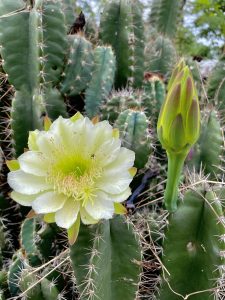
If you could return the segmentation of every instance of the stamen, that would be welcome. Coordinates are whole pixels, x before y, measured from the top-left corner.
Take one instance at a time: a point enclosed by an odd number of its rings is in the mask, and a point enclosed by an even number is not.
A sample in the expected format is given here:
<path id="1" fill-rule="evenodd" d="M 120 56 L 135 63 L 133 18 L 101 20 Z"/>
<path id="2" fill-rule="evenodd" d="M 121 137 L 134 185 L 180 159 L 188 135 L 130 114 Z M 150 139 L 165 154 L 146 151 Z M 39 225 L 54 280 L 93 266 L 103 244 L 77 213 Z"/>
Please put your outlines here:
<path id="1" fill-rule="evenodd" d="M 74 201 L 81 201 L 84 207 L 89 200 L 93 205 L 96 196 L 97 188 L 95 187 L 95 183 L 97 178 L 101 177 L 102 173 L 102 169 L 99 165 L 94 156 L 87 157 L 83 157 L 74 153 L 66 154 L 61 152 L 61 153 L 55 156 L 50 165 L 48 174 L 47 178 L 47 182 L 53 185 L 54 189 L 56 192 L 65 194 L 68 197 L 74 198 Z"/>

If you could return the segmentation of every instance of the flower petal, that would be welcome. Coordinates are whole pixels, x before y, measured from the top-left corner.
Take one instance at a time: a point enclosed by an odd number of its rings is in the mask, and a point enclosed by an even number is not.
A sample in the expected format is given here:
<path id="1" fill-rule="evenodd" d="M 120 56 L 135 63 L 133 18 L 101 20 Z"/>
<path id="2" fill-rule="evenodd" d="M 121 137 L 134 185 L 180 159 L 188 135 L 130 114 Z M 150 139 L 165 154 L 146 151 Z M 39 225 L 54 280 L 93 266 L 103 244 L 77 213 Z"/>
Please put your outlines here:
<path id="1" fill-rule="evenodd" d="M 129 186 L 125 191 L 119 194 L 108 194 L 108 197 L 112 200 L 110 201 L 117 202 L 122 202 L 128 199 L 128 198 L 131 194 L 131 190 Z"/>
<path id="2" fill-rule="evenodd" d="M 112 218 L 114 211 L 114 207 L 113 202 L 105 200 L 106 195 L 105 194 L 105 193 L 98 192 L 96 199 L 95 198 L 94 203 L 90 202 L 88 202 L 85 206 L 85 208 L 89 215 L 95 219 L 108 219 Z"/>
<path id="3" fill-rule="evenodd" d="M 129 171 L 123 171 L 115 169 L 108 169 L 103 171 L 102 176 L 102 177 L 97 180 L 96 181 L 96 187 L 101 190 L 107 193 L 112 194 L 119 194 L 124 192 L 129 186 L 133 178 L 130 174 Z"/>
<path id="4" fill-rule="evenodd" d="M 33 151 L 37 151 L 39 150 L 36 142 L 37 138 L 40 133 L 40 131 L 38 130 L 33 130 L 35 131 L 30 131 L 29 134 L 28 141 L 28 145 L 29 149 Z"/>
<path id="5" fill-rule="evenodd" d="M 65 195 L 56 193 L 51 191 L 43 194 L 36 198 L 32 204 L 32 208 L 34 209 L 36 213 L 43 214 L 45 214 L 55 212 L 61 209 L 66 201 L 67 199 L 67 197 Z"/>
<path id="6" fill-rule="evenodd" d="M 80 210 L 81 219 L 83 224 L 87 225 L 91 224 L 95 224 L 98 223 L 99 220 L 97 220 L 93 218 L 89 215 L 85 209 L 86 208 L 81 207 Z"/>
<path id="7" fill-rule="evenodd" d="M 96 124 L 95 124 L 93 132 L 94 141 L 93 148 L 94 153 L 99 147 L 100 146 L 106 141 L 111 139 L 113 134 L 113 129 L 109 122 L 105 120 L 105 121 L 100 122 Z"/>
<path id="8" fill-rule="evenodd" d="M 105 166 L 106 170 L 108 168 L 113 169 L 111 168 L 119 169 L 121 173 L 121 171 L 130 169 L 134 164 L 135 157 L 135 153 L 132 151 L 123 147 L 121 147 L 118 155 L 114 161 L 109 164 L 110 165 Z"/>
<path id="9" fill-rule="evenodd" d="M 101 161 L 101 165 L 104 166 L 110 163 L 115 160 L 119 153 L 121 146 L 121 140 L 113 138 L 109 139 L 111 140 L 108 140 L 101 145 L 95 152 L 95 157 Z"/>
<path id="10" fill-rule="evenodd" d="M 72 198 L 67 199 L 67 200 L 62 208 L 56 212 L 55 217 L 56 224 L 61 227 L 68 229 L 69 228 L 74 224 L 77 218 L 79 212 L 80 206 L 80 202 L 78 201 L 76 201 Z"/>
<path id="11" fill-rule="evenodd" d="M 20 165 L 21 170 L 27 173 L 39 176 L 45 176 L 47 173 L 48 164 L 45 158 L 41 152 L 28 151 L 24 153 L 18 158 L 18 161 Z"/>
<path id="12" fill-rule="evenodd" d="M 58 147 L 59 149 L 59 142 L 58 138 L 48 131 L 46 132 L 42 131 L 37 137 L 36 141 L 39 151 L 46 155 L 47 157 L 51 157 L 55 152 L 56 154 Z"/>
<path id="13" fill-rule="evenodd" d="M 10 197 L 18 203 L 24 206 L 32 206 L 32 202 L 35 200 L 38 195 L 37 194 L 35 195 L 26 195 L 12 191 Z"/>
<path id="14" fill-rule="evenodd" d="M 52 186 L 46 182 L 44 177 L 37 176 L 29 174 L 26 173 L 21 170 L 16 170 L 18 171 L 13 171 L 8 174 L 8 183 L 12 189 L 13 189 L 17 192 L 22 194 L 31 195 L 36 194 L 41 192 L 52 188 Z"/>
<path id="15" fill-rule="evenodd" d="M 65 119 L 60 116 L 57 120 L 55 120 L 53 124 L 51 126 L 49 132 L 55 137 L 57 137 L 57 139 L 65 148 L 69 146 L 71 147 L 73 139 L 73 134 L 74 122 L 73 122 L 69 119 Z"/>

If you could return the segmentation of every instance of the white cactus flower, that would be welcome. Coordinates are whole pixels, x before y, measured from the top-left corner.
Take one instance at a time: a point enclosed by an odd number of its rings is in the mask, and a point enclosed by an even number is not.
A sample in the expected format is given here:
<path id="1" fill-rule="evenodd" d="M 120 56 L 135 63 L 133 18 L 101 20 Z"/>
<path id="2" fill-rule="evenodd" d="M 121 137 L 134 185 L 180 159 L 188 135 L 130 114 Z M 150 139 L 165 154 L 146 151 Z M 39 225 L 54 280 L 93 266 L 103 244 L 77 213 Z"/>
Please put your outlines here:
<path id="1" fill-rule="evenodd" d="M 120 203 L 127 199 L 131 193 L 129 186 L 133 178 L 133 167 L 135 156 L 134 152 L 127 149 L 121 146 L 121 142 L 116 131 L 109 125 L 108 121 L 104 121 L 93 124 L 89 119 L 78 113 L 73 118 L 67 119 L 60 117 L 52 123 L 47 131 L 41 131 L 37 130 L 30 132 L 28 143 L 29 150 L 20 156 L 17 161 L 7 165 L 11 170 L 8 175 L 8 183 L 13 190 L 11 194 L 12 199 L 24 206 L 31 206 L 36 214 L 44 214 L 44 219 L 48 222 L 55 222 L 59 226 L 68 229 L 81 220 L 84 224 L 92 224 L 96 223 L 101 219 L 107 219 L 112 218 L 113 214 L 122 212 L 122 206 Z"/>

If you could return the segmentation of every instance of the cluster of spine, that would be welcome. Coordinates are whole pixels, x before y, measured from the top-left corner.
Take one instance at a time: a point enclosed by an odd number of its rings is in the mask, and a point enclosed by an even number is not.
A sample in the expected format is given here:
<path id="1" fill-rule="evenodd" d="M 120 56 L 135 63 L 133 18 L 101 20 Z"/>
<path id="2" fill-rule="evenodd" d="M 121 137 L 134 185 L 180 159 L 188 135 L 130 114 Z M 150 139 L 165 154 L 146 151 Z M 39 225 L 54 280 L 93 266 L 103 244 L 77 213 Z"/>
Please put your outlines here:
<path id="1" fill-rule="evenodd" d="M 156 121 L 163 101 L 165 97 L 165 85 L 163 81 L 162 77 L 157 74 L 153 73 L 146 73 L 144 79 L 142 89 L 124 89 L 120 91 L 113 91 L 103 106 L 101 110 L 102 115 L 102 119 L 106 119 L 113 124 L 118 117 L 120 113 L 127 109 L 133 109 L 139 111 L 144 111 L 148 119 L 151 119 L 152 121 Z"/>

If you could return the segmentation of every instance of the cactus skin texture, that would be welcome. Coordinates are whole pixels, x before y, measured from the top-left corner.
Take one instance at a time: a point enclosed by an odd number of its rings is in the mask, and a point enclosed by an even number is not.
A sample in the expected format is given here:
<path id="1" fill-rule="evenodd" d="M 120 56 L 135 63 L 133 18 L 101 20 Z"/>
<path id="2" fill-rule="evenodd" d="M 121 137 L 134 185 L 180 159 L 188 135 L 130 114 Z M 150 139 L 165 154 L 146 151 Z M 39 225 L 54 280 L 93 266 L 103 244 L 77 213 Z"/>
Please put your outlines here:
<path id="1" fill-rule="evenodd" d="M 11 118 L 11 126 L 13 130 L 13 138 L 14 148 L 17 156 L 23 153 L 25 148 L 27 147 L 28 134 L 28 130 L 41 129 L 42 127 L 41 117 L 40 119 L 42 108 L 42 99 L 40 95 L 36 94 L 32 95 L 26 90 L 22 90 L 20 91 L 16 91 L 15 96 L 12 101 Z"/>
<path id="2" fill-rule="evenodd" d="M 28 270 L 24 269 L 21 271 L 20 278 L 19 287 L 22 292 L 26 291 L 26 290 L 30 287 L 28 286 L 35 285 L 34 288 L 31 289 L 27 292 L 26 293 L 26 297 L 31 300 L 45 300 L 42 295 L 41 289 L 41 285 L 39 284 L 35 284 L 37 281 L 38 280 L 35 274 L 30 274 Z"/>
<path id="3" fill-rule="evenodd" d="M 104 106 L 103 106 L 101 111 L 102 115 L 102 119 L 107 119 L 112 125 L 115 122 L 121 112 L 128 109 L 141 109 L 142 107 L 142 91 L 130 89 L 128 90 L 124 89 L 120 91 L 113 91 Z"/>
<path id="4" fill-rule="evenodd" d="M 58 83 L 64 66 L 64 59 L 68 46 L 66 36 L 67 29 L 65 23 L 64 16 L 62 8 L 62 1 L 49 0 L 47 1 L 43 1 L 42 15 L 43 37 L 43 41 L 44 45 L 43 50 L 43 73 L 44 71 L 43 79 L 44 83 L 50 83 L 54 85 Z"/>
<path id="5" fill-rule="evenodd" d="M 143 10 L 142 10 L 140 2 L 137 0 L 132 0 L 130 6 L 131 4 L 131 19 L 132 17 L 131 26 L 131 31 L 129 35 L 130 37 L 130 46 L 129 44 L 130 52 L 130 61 L 131 79 L 131 83 L 134 88 L 141 88 L 143 83 L 144 75 L 144 53 L 145 43 L 144 24 L 142 16 L 143 14 Z"/>
<path id="6" fill-rule="evenodd" d="M 159 73 L 167 77 L 171 74 L 173 68 L 175 63 L 176 63 L 176 51 L 172 41 L 169 39 L 165 37 L 158 34 L 156 36 L 151 39 L 148 43 L 146 47 L 145 54 L 145 71 L 148 72 L 154 72 Z"/>
<path id="7" fill-rule="evenodd" d="M 117 62 L 117 70 L 115 80 L 115 88 L 121 88 L 126 86 L 128 78 L 130 77 L 129 60 L 129 46 L 128 48 L 129 40 L 129 33 L 128 28 L 130 28 L 131 22 L 131 11 L 128 0 L 115 0 L 106 4 L 101 18 L 100 25 L 100 38 L 104 44 L 110 44 L 114 50 Z"/>
<path id="8" fill-rule="evenodd" d="M 165 97 L 165 86 L 163 82 L 163 80 L 158 74 L 150 73 L 146 73 L 145 76 L 145 80 L 143 86 L 144 92 L 142 98 L 142 106 L 145 110 L 146 117 L 153 118 L 156 123 L 157 118 L 158 120 L 159 113 Z"/>
<path id="9" fill-rule="evenodd" d="M 62 94 L 67 94 L 70 96 L 78 94 L 86 88 L 91 79 L 93 68 L 93 54 L 92 47 L 91 43 L 81 36 L 79 35 L 71 35 L 69 37 L 70 51 L 69 56 L 66 67 L 64 73 L 64 79 L 62 83 L 61 90 Z"/>
<path id="10" fill-rule="evenodd" d="M 169 0 L 171 1 L 163 0 L 154 0 L 151 7 L 151 12 L 149 18 L 150 24 L 157 29 L 157 31 L 165 36 L 170 38 L 174 38 L 176 34 L 177 28 L 177 24 L 179 16 L 181 12 L 182 6 L 182 2 L 184 1 L 176 0 Z"/>
<path id="11" fill-rule="evenodd" d="M 26 219 L 23 223 L 21 227 L 21 245 L 24 250 L 29 261 L 33 266 L 37 265 L 41 263 L 41 255 L 39 250 L 37 246 L 37 241 L 36 226 L 37 226 L 35 217 L 31 219 Z"/>
<path id="12" fill-rule="evenodd" d="M 148 131 L 148 122 L 146 116 L 144 112 L 129 109 L 121 113 L 115 123 L 115 127 L 119 128 L 120 133 L 120 137 L 122 141 L 122 145 L 131 150 L 135 151 L 135 161 L 134 165 L 139 169 L 144 167 L 148 160 L 149 156 L 151 152 L 151 144 L 150 137 Z"/>
<path id="13" fill-rule="evenodd" d="M 212 109 L 211 113 L 207 111 L 207 118 L 203 120 L 201 132 L 199 140 L 193 150 L 194 154 L 192 159 L 190 163 L 193 164 L 196 170 L 199 171 L 201 166 L 203 168 L 204 174 L 208 175 L 213 180 L 217 178 L 220 173 L 221 156 L 224 151 L 223 148 L 223 139 L 222 132 L 216 111 Z"/>
<path id="14" fill-rule="evenodd" d="M 152 73 L 146 73 L 145 78 L 143 85 L 143 89 L 126 89 L 119 91 L 113 91 L 103 106 L 101 110 L 102 115 L 102 119 L 106 119 L 113 124 L 116 120 L 121 112 L 128 109 L 139 110 L 143 110 L 145 113 L 147 118 L 151 119 L 154 123 L 157 120 L 161 106 L 165 97 L 165 85 L 162 78 L 158 74 Z"/>
<path id="15" fill-rule="evenodd" d="M 115 53 L 117 64 L 117 69 L 115 79 L 115 88 L 125 88 L 129 80 L 134 87 L 141 87 L 143 79 L 144 69 L 144 26 L 142 18 L 140 3 L 136 0 L 114 0 L 106 4 L 101 18 L 100 27 L 100 38 L 103 43 L 111 45 Z"/>
<path id="16" fill-rule="evenodd" d="M 51 120 L 53 120 L 57 119 L 59 115 L 60 115 L 65 118 L 68 117 L 68 116 L 66 108 L 63 97 L 57 88 L 45 87 L 43 94 L 44 102 L 46 107 L 46 111 L 48 116 Z"/>
<path id="17" fill-rule="evenodd" d="M 208 96 L 210 100 L 211 101 L 215 104 L 218 110 L 224 110 L 225 108 L 225 102 L 224 98 L 225 90 L 225 55 L 224 55 L 214 68 L 211 73 L 208 80 L 207 93 Z"/>
<path id="18" fill-rule="evenodd" d="M 85 226 L 81 226 L 77 242 L 70 248 L 70 255 L 78 285 L 81 300 L 87 299 L 100 300 L 111 300 L 120 299 L 133 300 L 137 291 L 137 287 L 139 280 L 140 268 L 139 263 L 141 259 L 139 244 L 134 235 L 131 225 L 126 224 L 124 218 L 119 216 L 109 221 L 105 221 L 92 227 L 92 230 Z M 123 241 L 121 244 L 121 237 L 123 237 Z"/>
<path id="19" fill-rule="evenodd" d="M 89 118 L 93 117 L 99 113 L 100 106 L 105 98 L 107 97 L 112 87 L 114 79 L 115 69 L 115 58 L 113 53 L 111 47 L 97 47 L 94 51 L 94 64 L 93 75 L 88 87 L 85 93 L 85 108 L 87 115 Z"/>
<path id="20" fill-rule="evenodd" d="M 225 248 L 223 237 L 225 233 L 224 224 L 222 223 L 223 213 L 221 203 L 214 192 L 210 191 L 201 193 L 194 191 L 188 191 L 185 195 L 183 202 L 179 204 L 178 210 L 173 214 L 170 215 L 168 228 L 165 234 L 163 256 L 163 264 L 170 274 L 169 276 L 165 271 L 164 275 L 169 283 L 170 287 L 177 293 L 184 297 L 189 294 L 196 292 L 215 288 L 221 276 L 221 268 L 224 263 L 224 258 L 222 254 Z M 181 296 L 177 295 L 171 291 L 167 283 L 164 279 L 157 299 L 162 300 L 175 300 L 181 299 Z M 208 300 L 215 299 L 211 290 L 206 292 L 193 295 L 187 299 Z"/>
<path id="21" fill-rule="evenodd" d="M 19 284 L 20 277 L 21 271 L 24 267 L 24 262 L 22 258 L 22 254 L 20 250 L 14 254 L 13 261 L 10 265 L 8 275 L 8 284 L 9 290 L 12 296 L 16 296 L 20 293 Z"/>

